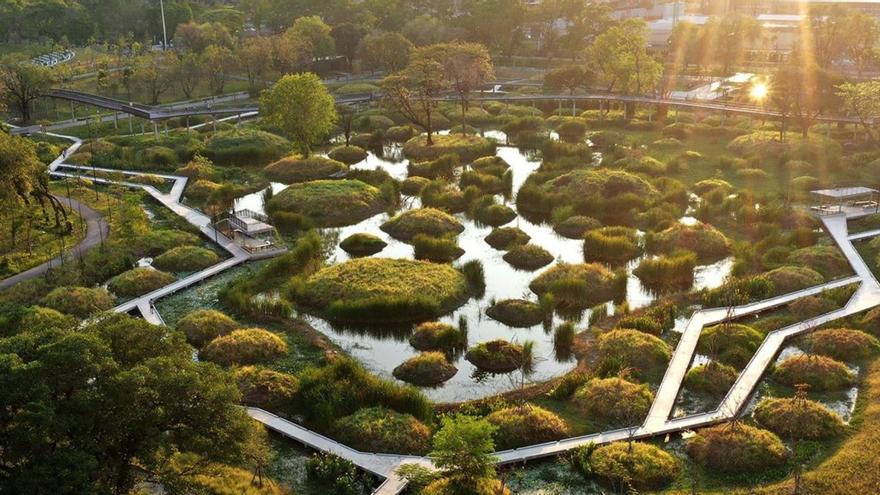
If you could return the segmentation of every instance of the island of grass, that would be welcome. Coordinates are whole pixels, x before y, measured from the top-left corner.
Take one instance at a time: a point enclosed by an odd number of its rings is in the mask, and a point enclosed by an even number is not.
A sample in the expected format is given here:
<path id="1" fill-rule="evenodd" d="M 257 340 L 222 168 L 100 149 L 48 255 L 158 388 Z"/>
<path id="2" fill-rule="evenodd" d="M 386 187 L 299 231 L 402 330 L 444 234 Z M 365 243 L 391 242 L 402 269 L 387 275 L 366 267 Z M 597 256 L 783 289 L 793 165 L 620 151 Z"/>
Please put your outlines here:
<path id="1" fill-rule="evenodd" d="M 201 270 L 219 262 L 219 256 L 213 251 L 209 249 L 197 246 L 178 246 L 167 251 L 154 259 L 153 266 L 161 270 L 177 273 L 186 272 L 193 272 Z"/>
<path id="2" fill-rule="evenodd" d="M 501 339 L 481 343 L 473 347 L 466 353 L 465 358 L 475 366 L 481 370 L 496 373 L 506 373 L 511 372 L 517 369 L 522 365 L 523 353 L 522 347 Z"/>
<path id="3" fill-rule="evenodd" d="M 400 193 L 411 196 L 418 196 L 431 182 L 431 180 L 427 178 L 418 176 L 412 176 L 405 179 L 401 184 Z"/>
<path id="4" fill-rule="evenodd" d="M 337 178 L 342 176 L 347 172 L 348 168 L 345 164 L 337 160 L 317 155 L 304 158 L 298 155 L 293 155 L 281 159 L 268 165 L 264 169 L 265 176 L 271 180 L 288 184 L 322 179 Z"/>
<path id="5" fill-rule="evenodd" d="M 682 250 L 695 253 L 699 262 L 704 263 L 710 263 L 724 258 L 730 255 L 732 243 L 725 235 L 710 225 L 698 222 L 692 225 L 677 223 L 667 229 L 657 233 L 646 235 L 645 244 L 648 251 L 652 253 L 663 253 L 670 254 L 676 251 Z"/>
<path id="6" fill-rule="evenodd" d="M 355 224 L 385 210 L 387 205 L 378 189 L 358 180 L 318 180 L 292 185 L 275 195 L 268 203 L 267 210 L 270 216 L 279 213 L 286 213 L 300 215 L 319 227 L 337 227 Z"/>
<path id="7" fill-rule="evenodd" d="M 594 218 L 588 216 L 578 215 L 574 215 L 554 224 L 554 230 L 561 236 L 572 239 L 582 239 L 585 233 L 592 230 L 597 229 L 601 227 L 601 223 Z"/>
<path id="8" fill-rule="evenodd" d="M 507 299 L 495 303 L 486 310 L 486 314 L 490 317 L 509 326 L 519 328 L 526 328 L 542 323 L 548 316 L 540 304 L 534 302 L 521 299 Z"/>
<path id="9" fill-rule="evenodd" d="M 746 365 L 762 342 L 763 338 L 760 332 L 751 327 L 742 324 L 724 323 L 703 329 L 697 345 L 697 352 L 717 358 L 720 362 L 740 369 Z"/>
<path id="10" fill-rule="evenodd" d="M 618 211 L 616 199 L 625 196 L 635 197 L 647 201 L 657 198 L 657 190 L 645 180 L 638 176 L 624 171 L 601 169 L 579 169 L 559 176 L 542 183 L 540 174 L 533 174 L 526 182 L 517 195 L 517 205 L 521 211 L 548 214 L 555 208 L 561 206 L 582 205 L 587 200 L 591 209 L 595 208 L 598 213 L 603 213 L 600 219 L 619 215 L 628 211 Z"/>
<path id="11" fill-rule="evenodd" d="M 298 302 L 313 311 L 332 320 L 343 321 L 392 322 L 416 321 L 438 317 L 453 310 L 465 302 L 469 296 L 467 280 L 462 273 L 448 265 L 415 260 L 395 259 L 358 258 L 322 269 L 308 278 L 297 297 Z"/>
<path id="12" fill-rule="evenodd" d="M 438 385 L 450 379 L 457 373 L 458 369 L 447 360 L 445 353 L 433 351 L 431 352 L 424 352 L 405 361 L 394 369 L 392 373 L 395 378 L 414 385 L 428 387 Z"/>
<path id="13" fill-rule="evenodd" d="M 328 153 L 328 157 L 333 160 L 346 164 L 355 164 L 362 161 L 367 158 L 368 154 L 364 149 L 358 146 L 352 145 L 345 146 L 343 145 L 333 149 Z"/>
<path id="14" fill-rule="evenodd" d="M 772 284 L 774 293 L 779 294 L 785 294 L 821 284 L 825 281 L 823 276 L 816 271 L 806 266 L 782 266 L 766 272 L 761 276 Z"/>
<path id="15" fill-rule="evenodd" d="M 204 155 L 218 165 L 259 165 L 282 157 L 290 148 L 290 143 L 284 138 L 261 130 L 242 128 L 233 129 L 214 133 L 206 142 L 203 152 Z"/>
<path id="16" fill-rule="evenodd" d="M 543 267 L 553 262 L 554 258 L 552 254 L 540 246 L 532 244 L 523 244 L 512 247 L 508 252 L 503 255 L 503 259 L 512 266 L 521 270 L 533 271 Z"/>
<path id="17" fill-rule="evenodd" d="M 653 379 L 662 375 L 671 356 L 671 349 L 667 343 L 657 337 L 638 330 L 626 329 L 615 329 L 601 335 L 598 339 L 599 370 L 605 374 L 614 374 L 628 369 L 633 377 L 639 379 Z"/>
<path id="18" fill-rule="evenodd" d="M 639 242 L 638 234 L 635 229 L 619 226 L 609 226 L 589 231 L 584 234 L 583 254 L 585 262 L 601 262 L 613 265 L 619 265 L 637 257 L 643 252 Z"/>
<path id="19" fill-rule="evenodd" d="M 347 237 L 340 243 L 340 247 L 352 256 L 369 256 L 377 253 L 383 250 L 388 244 L 377 236 L 367 233 L 356 233 Z"/>
<path id="20" fill-rule="evenodd" d="M 61 286 L 55 288 L 43 298 L 42 305 L 60 312 L 81 318 L 85 318 L 93 314 L 111 309 L 114 305 L 114 300 L 111 294 L 104 288 L 93 288 L 70 286 Z"/>
<path id="21" fill-rule="evenodd" d="M 501 227 L 499 228 L 494 228 L 489 235 L 486 236 L 485 241 L 492 247 L 499 250 L 509 250 L 516 246 L 528 243 L 530 236 L 519 228 L 515 227 Z"/>
<path id="22" fill-rule="evenodd" d="M 844 424 L 839 415 L 831 411 L 821 403 L 804 398 L 767 398 L 762 400 L 755 409 L 754 416 L 758 423 L 783 438 L 800 438 L 810 440 L 817 440 L 830 438 L 840 435 L 844 430 Z"/>
<path id="23" fill-rule="evenodd" d="M 272 411 L 280 411 L 289 410 L 296 399 L 296 394 L 299 388 L 299 380 L 293 375 L 255 366 L 242 366 L 233 370 L 233 376 L 242 394 L 242 403 L 250 406 L 257 407 Z"/>
<path id="24" fill-rule="evenodd" d="M 235 330 L 228 334 L 216 337 L 204 348 L 199 353 L 200 358 L 226 366 L 255 364 L 269 361 L 282 356 L 288 352 L 288 347 L 285 341 L 275 334 L 266 330 L 257 328 Z"/>
<path id="25" fill-rule="evenodd" d="M 548 442 L 564 438 L 569 435 L 569 428 L 564 419 L 545 409 L 528 403 L 496 410 L 487 416 L 486 420 L 497 428 L 494 435 L 497 450 L 503 450 Z"/>
<path id="26" fill-rule="evenodd" d="M 334 436 L 341 442 L 356 449 L 367 452 L 422 455 L 426 454 L 430 447 L 431 431 L 426 425 L 411 415 L 401 413 L 381 407 L 372 407 L 359 410 L 353 414 L 339 419 L 334 426 Z"/>
<path id="27" fill-rule="evenodd" d="M 654 396 L 646 385 L 633 383 L 618 377 L 593 378 L 575 393 L 574 399 L 584 413 L 594 424 L 601 425 L 605 428 L 612 428 L 636 425 L 640 423 L 647 414 Z"/>
<path id="28" fill-rule="evenodd" d="M 811 334 L 808 339 L 812 352 L 838 360 L 845 361 L 857 361 L 864 360 L 876 355 L 880 349 L 880 342 L 874 337 L 862 331 L 842 328 L 819 330 Z"/>
<path id="29" fill-rule="evenodd" d="M 785 446 L 779 438 L 771 432 L 744 424 L 723 424 L 701 430 L 687 441 L 686 449 L 688 454 L 697 464 L 711 470 L 729 474 L 758 473 L 770 468 L 782 465 L 785 461 L 787 454 Z"/>
<path id="30" fill-rule="evenodd" d="M 737 372 L 735 368 L 716 361 L 711 361 L 706 364 L 699 365 L 689 370 L 686 375 L 684 382 L 685 387 L 690 391 L 710 397 L 717 398 L 723 397 L 730 389 L 736 380 Z"/>
<path id="31" fill-rule="evenodd" d="M 109 281 L 108 286 L 109 290 L 118 297 L 136 297 L 150 292 L 170 284 L 176 280 L 174 275 L 148 267 L 139 267 L 127 271 L 114 277 Z"/>
<path id="32" fill-rule="evenodd" d="M 418 208 L 420 209 L 409 210 L 399 214 L 382 224 L 380 228 L 395 238 L 406 242 L 421 234 L 436 237 L 443 237 L 449 235 L 456 235 L 464 231 L 464 226 L 452 216 L 440 210 L 432 208 Z"/>
<path id="33" fill-rule="evenodd" d="M 574 264 L 560 263 L 548 269 L 537 277 L 530 283 L 529 288 L 538 295 L 552 294 L 556 303 L 568 307 L 585 309 L 600 303 L 620 299 L 625 293 L 626 277 L 622 274 L 616 274 L 603 265 L 597 263 L 583 264 Z"/>
<path id="34" fill-rule="evenodd" d="M 787 358 L 774 369 L 773 378 L 780 383 L 792 387 L 803 383 L 810 387 L 810 391 L 821 392 L 841 390 L 852 386 L 855 382 L 855 376 L 843 363 L 827 357 L 818 355 L 800 355 Z"/>
<path id="35" fill-rule="evenodd" d="M 437 322 L 425 322 L 416 326 L 412 335 L 409 341 L 413 348 L 422 351 L 430 351 L 439 350 L 448 352 L 465 347 L 467 344 L 467 335 L 456 327 L 445 323 Z"/>
<path id="36" fill-rule="evenodd" d="M 448 135 L 432 135 L 433 144 L 427 145 L 427 136 L 421 135 L 409 139 L 403 146 L 404 155 L 411 160 L 420 161 L 436 159 L 445 154 L 455 154 L 463 161 L 472 161 L 481 157 L 495 155 L 495 144 L 490 140 L 474 135 L 450 134 Z"/>
<path id="37" fill-rule="evenodd" d="M 680 471 L 679 463 L 674 456 L 654 445 L 638 442 L 617 442 L 598 447 L 589 458 L 589 471 L 598 480 L 601 485 L 614 489 L 621 486 L 628 486 L 632 489 L 641 492 L 649 492 L 661 489 L 673 482 L 676 478 Z"/>
<path id="38" fill-rule="evenodd" d="M 186 336 L 188 342 L 198 349 L 202 347 L 217 337 L 227 334 L 240 327 L 236 321 L 220 311 L 208 309 L 202 309 L 191 312 L 178 321 L 176 328 Z"/>

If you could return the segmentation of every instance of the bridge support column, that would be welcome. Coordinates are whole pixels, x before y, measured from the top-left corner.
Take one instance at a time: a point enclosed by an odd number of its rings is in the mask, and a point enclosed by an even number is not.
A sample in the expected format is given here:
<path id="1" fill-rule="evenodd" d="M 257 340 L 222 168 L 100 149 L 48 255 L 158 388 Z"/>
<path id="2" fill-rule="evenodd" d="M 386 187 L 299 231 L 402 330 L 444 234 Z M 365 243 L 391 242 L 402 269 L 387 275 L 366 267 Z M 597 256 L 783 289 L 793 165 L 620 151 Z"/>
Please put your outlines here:
<path id="1" fill-rule="evenodd" d="M 159 137 L 159 133 L 158 126 L 155 121 L 151 121 L 153 126 L 153 132 L 155 137 L 157 138 Z"/>
<path id="2" fill-rule="evenodd" d="M 145 122 L 143 121 L 141 121 L 141 134 L 145 134 Z"/>
<path id="3" fill-rule="evenodd" d="M 185 120 L 185 124 L 187 128 L 187 130 L 190 126 L 189 115 L 186 115 Z"/>
<path id="4" fill-rule="evenodd" d="M 165 120 L 164 122 L 163 120 L 164 128 L 164 132 L 167 137 L 168 133 L 168 127 L 167 120 Z"/>
<path id="5" fill-rule="evenodd" d="M 76 120 L 76 116 L 75 105 L 73 101 L 71 101 L 70 103 L 70 107 L 73 121 L 74 120 Z"/>
<path id="6" fill-rule="evenodd" d="M 128 120 L 129 132 L 131 134 L 133 134 L 133 122 L 132 122 L 134 117 L 129 115 L 127 119 Z"/>
<path id="7" fill-rule="evenodd" d="M 572 98 L 571 103 L 572 117 L 575 117 L 576 115 L 576 106 L 574 98 L 573 100 Z"/>
<path id="8" fill-rule="evenodd" d="M 114 129 L 118 129 L 118 112 L 114 112 Z"/>

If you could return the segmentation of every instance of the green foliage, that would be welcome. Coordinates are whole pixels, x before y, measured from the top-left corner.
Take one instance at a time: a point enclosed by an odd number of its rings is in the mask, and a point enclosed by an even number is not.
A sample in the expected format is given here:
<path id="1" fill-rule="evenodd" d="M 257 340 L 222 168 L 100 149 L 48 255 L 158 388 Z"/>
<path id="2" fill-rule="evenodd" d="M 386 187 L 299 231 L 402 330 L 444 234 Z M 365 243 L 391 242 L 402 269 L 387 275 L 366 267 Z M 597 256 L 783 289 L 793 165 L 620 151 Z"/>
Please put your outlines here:
<path id="1" fill-rule="evenodd" d="M 387 128 L 384 135 L 387 140 L 400 143 L 407 141 L 415 135 L 415 130 L 409 124 L 404 126 L 394 126 Z"/>
<path id="2" fill-rule="evenodd" d="M 807 267 L 819 273 L 827 279 L 833 279 L 850 271 L 849 264 L 837 248 L 830 246 L 813 246 L 796 250 L 789 255 L 788 263 L 795 266 L 803 267 Z"/>
<path id="3" fill-rule="evenodd" d="M 553 296 L 557 304 L 573 308 L 585 308 L 603 302 L 620 299 L 625 291 L 625 278 L 616 274 L 600 264 L 571 264 L 559 263 L 543 272 L 530 283 L 529 288 L 541 297 L 548 293 Z"/>
<path id="4" fill-rule="evenodd" d="M 214 251 L 202 247 L 192 246 L 180 246 L 171 249 L 160 255 L 154 259 L 153 265 L 158 269 L 176 273 L 187 272 L 195 272 L 203 269 L 215 264 L 219 261 L 219 257 Z"/>
<path id="5" fill-rule="evenodd" d="M 301 215 L 317 226 L 326 227 L 336 227 L 354 224 L 383 211 L 388 206 L 382 198 L 380 190 L 358 180 L 318 180 L 304 183 L 294 184 L 275 195 L 268 203 L 267 210 L 272 217 L 279 212 L 295 213 Z"/>
<path id="6" fill-rule="evenodd" d="M 292 142 L 308 157 L 311 147 L 317 144 L 329 134 L 337 117 L 334 99 L 318 76 L 313 73 L 285 74 L 268 90 L 263 92 L 260 97 L 261 117 L 266 126 L 280 130 L 282 134 L 289 136 Z"/>
<path id="7" fill-rule="evenodd" d="M 236 321 L 219 311 L 207 309 L 202 309 L 191 312 L 178 321 L 176 328 L 184 334 L 189 342 L 196 348 L 201 348 L 215 338 L 229 333 L 240 326 Z"/>
<path id="8" fill-rule="evenodd" d="M 707 263 L 716 261 L 730 255 L 731 251 L 731 241 L 722 233 L 710 225 L 703 223 L 688 225 L 677 223 L 671 227 L 658 233 L 645 235 L 645 245 L 648 252 L 657 253 L 672 253 L 678 250 L 693 252 L 701 263 Z"/>
<path id="9" fill-rule="evenodd" d="M 242 366 L 234 369 L 233 375 L 241 392 L 242 402 L 247 405 L 281 413 L 291 410 L 299 388 L 299 383 L 296 377 L 292 375 L 254 366 Z"/>
<path id="10" fill-rule="evenodd" d="M 418 260 L 429 260 L 435 262 L 450 262 L 458 258 L 464 254 L 464 250 L 460 248 L 454 236 L 439 237 L 434 237 L 424 234 L 418 234 L 410 240 L 414 248 L 414 257 Z"/>
<path id="11" fill-rule="evenodd" d="M 746 325 L 731 323 L 724 323 L 703 329 L 697 345 L 697 352 L 717 359 L 721 362 L 737 368 L 743 368 L 751 358 L 763 340 L 763 336 L 756 330 Z"/>
<path id="12" fill-rule="evenodd" d="M 776 435 L 768 431 L 743 424 L 725 424 L 702 429 L 687 441 L 687 452 L 696 463 L 707 469 L 729 474 L 755 474 L 770 468 L 780 466 L 785 462 L 787 453 L 784 445 Z"/>
<path id="13" fill-rule="evenodd" d="M 688 390 L 715 398 L 721 398 L 729 391 L 737 377 L 737 373 L 736 369 L 728 365 L 714 361 L 710 361 L 709 363 L 697 366 L 689 370 L 685 378 L 684 384 Z"/>
<path id="14" fill-rule="evenodd" d="M 736 278 L 729 281 L 717 288 L 704 292 L 703 297 L 704 305 L 708 307 L 722 307 L 739 305 L 768 298 L 774 294 L 774 289 L 772 285 L 765 277 L 754 277 Z"/>
<path id="15" fill-rule="evenodd" d="M 490 317 L 512 327 L 527 328 L 541 323 L 550 316 L 544 310 L 538 303 L 533 302 L 521 299 L 506 299 L 493 304 L 486 310 L 486 314 Z"/>
<path id="16" fill-rule="evenodd" d="M 484 196 L 485 200 L 482 199 L 477 201 L 473 208 L 473 217 L 480 223 L 495 227 L 508 223 L 515 219 L 517 215 L 513 209 L 506 205 L 497 203 L 493 197 L 489 196 Z"/>
<path id="17" fill-rule="evenodd" d="M 762 400 L 755 409 L 754 414 L 756 421 L 782 438 L 799 440 L 804 439 L 814 440 L 831 438 L 840 435 L 844 429 L 843 421 L 837 414 L 829 410 L 821 403 L 804 398 L 767 398 Z"/>
<path id="18" fill-rule="evenodd" d="M 433 180 L 440 178 L 450 180 L 454 178 L 457 170 L 462 166 L 461 160 L 457 154 L 448 153 L 439 156 L 435 159 L 422 161 L 412 161 L 408 164 L 407 169 L 409 176 L 418 176 Z"/>
<path id="19" fill-rule="evenodd" d="M 211 135 L 205 143 L 203 154 L 214 163 L 220 165 L 260 165 L 280 158 L 286 154 L 290 147 L 290 143 L 278 136 L 267 132 L 254 129 L 242 128 L 236 128 L 226 131 L 219 131 Z"/>
<path id="20" fill-rule="evenodd" d="M 317 155 L 304 158 L 298 155 L 290 155 L 268 165 L 264 168 L 264 174 L 271 180 L 287 184 L 300 182 L 304 182 L 322 179 L 328 179 L 340 176 L 346 173 L 348 168 L 342 161 Z"/>
<path id="21" fill-rule="evenodd" d="M 403 144 L 403 153 L 411 160 L 417 161 L 434 160 L 445 154 L 454 154 L 464 161 L 472 161 L 480 157 L 494 155 L 495 149 L 495 143 L 489 140 L 475 135 L 450 134 L 433 136 L 433 145 L 427 145 L 425 136 L 421 135 L 413 137 Z"/>
<path id="22" fill-rule="evenodd" d="M 532 244 L 520 244 L 512 247 L 508 252 L 503 255 L 503 259 L 516 268 L 529 271 L 533 271 L 545 266 L 553 262 L 554 258 L 552 254 L 540 246 Z"/>
<path id="23" fill-rule="evenodd" d="M 62 286 L 54 289 L 42 299 L 42 304 L 58 311 L 81 318 L 85 318 L 99 312 L 111 309 L 115 304 L 112 296 L 105 288 L 93 288 Z"/>
<path id="24" fill-rule="evenodd" d="M 671 349 L 665 342 L 656 337 L 637 330 L 617 329 L 601 335 L 598 340 L 598 346 L 600 369 L 604 374 L 614 374 L 622 370 L 628 369 L 635 378 L 649 379 L 661 376 L 671 356 Z"/>
<path id="25" fill-rule="evenodd" d="M 611 377 L 602 379 L 596 378 L 589 381 L 575 393 L 575 401 L 590 421 L 607 429 L 638 425 L 645 418 L 653 400 L 653 395 L 646 385 L 633 383 L 618 377 Z"/>
<path id="26" fill-rule="evenodd" d="M 411 176 L 404 180 L 401 185 L 401 193 L 412 196 L 419 196 L 425 188 L 431 183 L 430 179 L 418 176 Z"/>
<path id="27" fill-rule="evenodd" d="M 583 474 L 594 477 L 603 485 L 617 491 L 629 490 L 648 491 L 662 489 L 676 479 L 680 469 L 679 463 L 675 457 L 654 445 L 638 442 L 631 443 L 623 442 L 617 442 L 597 447 L 588 454 L 581 454 L 583 461 L 574 463 Z"/>
<path id="28" fill-rule="evenodd" d="M 494 435 L 496 447 L 501 450 L 538 444 L 566 438 L 569 432 L 568 426 L 564 420 L 552 412 L 537 406 L 527 403 L 496 410 L 487 416 L 486 420 L 497 428 Z"/>
<path id="29" fill-rule="evenodd" d="M 835 359 L 845 361 L 855 361 L 864 360 L 876 355 L 880 349 L 880 342 L 874 337 L 861 331 L 843 328 L 818 330 L 808 337 L 809 346 L 812 352 Z"/>
<path id="30" fill-rule="evenodd" d="M 285 341 L 273 333 L 259 328 L 236 329 L 228 334 L 219 336 L 210 341 L 199 353 L 200 358 L 226 366 L 254 364 L 266 362 L 285 355 L 288 351 L 288 347 Z"/>
<path id="31" fill-rule="evenodd" d="M 515 246 L 525 244 L 529 241 L 530 236 L 517 227 L 499 227 L 493 229 L 491 233 L 485 237 L 485 242 L 495 249 L 504 250 L 508 250 Z"/>
<path id="32" fill-rule="evenodd" d="M 382 224 L 381 229 L 396 238 L 405 241 L 409 241 L 419 234 L 440 237 L 447 235 L 457 235 L 465 229 L 453 216 L 433 208 L 420 208 L 418 209 L 408 210 L 395 216 Z"/>
<path id="33" fill-rule="evenodd" d="M 381 407 L 370 407 L 358 411 L 351 415 L 343 417 L 336 421 L 334 428 L 334 437 L 343 444 L 364 452 L 371 452 L 401 454 L 424 455 L 430 449 L 431 431 L 423 422 L 408 414 L 403 414 Z"/>
<path id="34" fill-rule="evenodd" d="M 839 390 L 852 386 L 855 382 L 855 376 L 843 363 L 827 357 L 818 355 L 800 355 L 790 357 L 786 359 L 776 367 L 773 373 L 773 378 L 784 385 L 793 386 L 801 384 L 809 385 L 811 391 L 819 392 Z"/>
<path id="35" fill-rule="evenodd" d="M 393 370 L 393 376 L 398 379 L 419 386 L 436 386 L 450 379 L 457 373 L 458 369 L 448 361 L 445 354 L 441 352 L 424 352 L 405 361 Z"/>
<path id="36" fill-rule="evenodd" d="M 359 146 L 350 145 L 348 146 L 340 146 L 332 149 L 328 154 L 329 158 L 349 165 L 358 163 L 367 158 L 367 152 Z"/>
<path id="37" fill-rule="evenodd" d="M 523 349 L 520 345 L 514 344 L 504 340 L 499 339 L 481 343 L 469 349 L 465 356 L 468 361 L 482 370 L 489 371 L 495 373 L 507 373 L 519 369 L 523 361 Z"/>
<path id="38" fill-rule="evenodd" d="M 648 289 L 658 292 L 665 292 L 689 289 L 694 283 L 694 269 L 697 264 L 697 256 L 693 253 L 680 251 L 668 256 L 659 256 L 655 258 L 645 258 L 633 272 Z"/>
<path id="39" fill-rule="evenodd" d="M 412 346 L 418 350 L 425 351 L 429 351 L 440 350 L 445 352 L 449 352 L 466 347 L 467 343 L 467 335 L 459 329 L 451 325 L 439 322 L 425 322 L 416 326 L 412 335 L 409 341 Z"/>
<path id="40" fill-rule="evenodd" d="M 147 293 L 165 286 L 175 281 L 175 277 L 168 273 L 146 267 L 139 267 L 127 271 L 110 279 L 108 286 L 109 290 L 118 297 L 136 297 Z"/>
<path id="41" fill-rule="evenodd" d="M 769 271 L 763 275 L 772 285 L 776 293 L 783 294 L 794 292 L 806 288 L 822 284 L 825 280 L 821 274 L 807 266 L 783 266 Z"/>
<path id="42" fill-rule="evenodd" d="M 564 237 L 572 239 L 582 239 L 587 232 L 601 227 L 599 221 L 591 217 L 580 215 L 572 215 L 558 222 L 554 222 L 554 230 Z"/>
<path id="43" fill-rule="evenodd" d="M 340 247 L 351 255 L 358 256 L 369 256 L 379 252 L 387 246 L 387 243 L 380 238 L 372 234 L 364 233 L 356 233 L 347 237 L 340 243 Z"/>
<path id="44" fill-rule="evenodd" d="M 619 265 L 639 256 L 642 252 L 635 229 L 631 229 L 624 227 L 602 227 L 585 233 L 584 238 L 583 252 L 585 261 L 590 262 L 601 262 L 613 265 Z"/>
<path id="45" fill-rule="evenodd" d="M 334 454 L 320 452 L 313 455 L 306 464 L 307 473 L 309 478 L 332 488 L 334 495 L 363 495 L 370 492 L 372 483 L 368 476 L 360 471 L 353 463 Z"/>
<path id="46" fill-rule="evenodd" d="M 482 480 L 491 479 L 495 474 L 493 453 L 495 449 L 493 438 L 496 428 L 486 420 L 464 415 L 459 415 L 454 417 L 447 416 L 442 418 L 441 427 L 433 439 L 433 448 L 429 455 L 433 460 L 434 464 L 455 488 L 463 491 L 455 491 L 452 493 L 470 493 Z"/>
<path id="47" fill-rule="evenodd" d="M 472 294 L 476 297 L 482 297 L 485 291 L 486 286 L 485 277 L 485 273 L 482 262 L 479 260 L 469 260 L 460 266 L 459 270 L 465 277 Z"/>

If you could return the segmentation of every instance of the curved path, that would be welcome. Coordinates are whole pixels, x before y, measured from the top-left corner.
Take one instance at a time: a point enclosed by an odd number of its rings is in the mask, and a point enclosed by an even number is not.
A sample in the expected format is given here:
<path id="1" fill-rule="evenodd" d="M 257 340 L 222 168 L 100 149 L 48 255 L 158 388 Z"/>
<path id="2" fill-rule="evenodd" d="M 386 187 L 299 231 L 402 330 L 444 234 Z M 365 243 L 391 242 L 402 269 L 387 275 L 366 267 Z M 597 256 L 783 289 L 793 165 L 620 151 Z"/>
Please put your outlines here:
<path id="1" fill-rule="evenodd" d="M 0 290 L 5 290 L 21 282 L 33 279 L 47 273 L 52 267 L 62 264 L 63 260 L 79 256 L 91 248 L 103 242 L 110 230 L 104 218 L 97 212 L 86 205 L 74 199 L 61 196 L 52 195 L 71 211 L 79 213 L 86 222 L 87 230 L 85 238 L 70 250 L 68 254 L 56 257 L 44 263 L 0 281 Z"/>

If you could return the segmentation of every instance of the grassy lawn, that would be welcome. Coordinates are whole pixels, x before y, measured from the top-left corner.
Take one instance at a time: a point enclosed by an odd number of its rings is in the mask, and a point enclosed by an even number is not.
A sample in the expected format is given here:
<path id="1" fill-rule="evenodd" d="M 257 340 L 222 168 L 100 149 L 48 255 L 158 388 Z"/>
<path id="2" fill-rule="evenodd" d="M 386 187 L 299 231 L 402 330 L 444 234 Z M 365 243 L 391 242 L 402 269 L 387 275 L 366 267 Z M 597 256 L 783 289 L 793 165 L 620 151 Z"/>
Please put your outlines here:
<path id="1" fill-rule="evenodd" d="M 33 200 L 31 206 L 22 206 L 11 212 L 4 212 L 0 217 L 0 251 L 0 278 L 4 278 L 21 272 L 45 262 L 59 255 L 63 241 L 65 252 L 85 238 L 86 228 L 85 223 L 75 210 L 71 211 L 64 205 L 73 229 L 68 233 L 64 233 L 64 227 L 58 228 L 54 227 L 54 217 L 47 203 L 45 213 L 49 216 L 45 219 L 38 203 Z M 19 226 L 14 241 L 11 230 L 14 221 Z M 31 218 L 31 228 L 27 227 L 27 218 Z"/>

